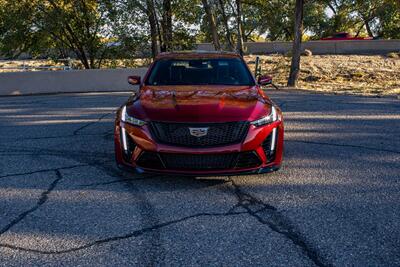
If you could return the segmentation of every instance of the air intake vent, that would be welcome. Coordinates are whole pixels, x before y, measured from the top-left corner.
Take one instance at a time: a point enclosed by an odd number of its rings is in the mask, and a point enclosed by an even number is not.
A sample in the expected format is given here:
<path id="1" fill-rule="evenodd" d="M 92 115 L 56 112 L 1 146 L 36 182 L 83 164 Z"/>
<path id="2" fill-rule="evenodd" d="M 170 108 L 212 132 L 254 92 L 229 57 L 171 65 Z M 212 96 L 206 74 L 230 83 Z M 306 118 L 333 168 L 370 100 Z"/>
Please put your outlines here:
<path id="1" fill-rule="evenodd" d="M 125 133 L 121 130 L 120 135 L 121 144 L 123 144 L 123 140 L 123 136 L 121 135 L 125 134 L 125 136 L 127 145 L 127 149 L 126 151 L 123 147 L 123 145 L 122 146 L 123 157 L 125 161 L 130 162 L 131 160 L 132 154 L 134 150 L 136 147 L 136 145 L 132 138 L 131 139 L 130 135 L 125 132 Z"/>
<path id="2" fill-rule="evenodd" d="M 276 146 L 278 138 L 278 130 L 279 129 L 275 128 L 275 138 L 273 138 L 274 131 L 272 131 L 264 141 L 262 145 L 264 151 L 266 155 L 268 162 L 268 163 L 274 161 L 275 159 Z M 272 142 L 275 142 L 273 145 Z M 273 150 L 270 149 L 273 148 Z"/>
<path id="3" fill-rule="evenodd" d="M 164 169 L 164 166 L 158 154 L 153 152 L 142 152 L 137 162 L 137 165 L 144 168 L 155 169 Z"/>
<path id="4" fill-rule="evenodd" d="M 248 152 L 240 153 L 236 164 L 236 168 L 250 168 L 259 166 L 262 163 L 255 151 L 252 151 Z"/>

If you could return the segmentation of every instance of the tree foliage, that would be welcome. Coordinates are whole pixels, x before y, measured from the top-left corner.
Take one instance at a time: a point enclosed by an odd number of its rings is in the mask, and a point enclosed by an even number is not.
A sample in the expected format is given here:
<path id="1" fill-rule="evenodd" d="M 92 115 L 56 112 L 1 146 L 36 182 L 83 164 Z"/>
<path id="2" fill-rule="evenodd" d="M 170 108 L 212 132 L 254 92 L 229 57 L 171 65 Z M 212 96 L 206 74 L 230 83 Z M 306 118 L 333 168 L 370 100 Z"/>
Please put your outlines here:
<path id="1" fill-rule="evenodd" d="M 262 41 L 293 40 L 295 36 L 295 0 L 18 0 L 0 0 L 0 50 L 2 55 L 15 57 L 25 52 L 33 56 L 48 55 L 58 57 L 73 56 L 79 59 L 85 68 L 96 68 L 101 66 L 104 59 L 154 55 L 163 51 L 191 49 L 199 42 L 212 42 L 216 49 L 243 51 L 243 42 Z M 393 39 L 400 38 L 400 1 L 396 0 L 304 0 L 303 35 L 310 39 L 319 39 L 340 32 L 348 32 L 354 35 Z"/>
<path id="2" fill-rule="evenodd" d="M 2 48 L 9 55 L 15 55 L 24 52 L 36 53 L 41 52 L 45 49 L 57 49 L 61 55 L 71 52 L 81 61 L 85 68 L 94 68 L 101 65 L 101 61 L 105 56 L 110 46 L 103 40 L 112 36 L 107 27 L 107 14 L 112 2 L 107 0 L 29 0 L 13 1 L 5 0 L 1 8 L 3 23 L 0 27 Z"/>

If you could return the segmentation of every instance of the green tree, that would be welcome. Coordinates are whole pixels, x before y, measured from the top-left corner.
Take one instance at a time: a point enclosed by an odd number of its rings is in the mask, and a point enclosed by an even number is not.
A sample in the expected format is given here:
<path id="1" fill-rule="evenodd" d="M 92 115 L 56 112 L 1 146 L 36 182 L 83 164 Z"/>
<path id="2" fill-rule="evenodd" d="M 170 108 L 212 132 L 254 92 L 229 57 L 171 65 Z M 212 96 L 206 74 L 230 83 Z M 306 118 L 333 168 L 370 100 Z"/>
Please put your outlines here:
<path id="1" fill-rule="evenodd" d="M 379 22 L 377 28 L 378 36 L 383 38 L 392 39 L 400 39 L 400 0 L 385 0 L 383 5 L 377 14 L 377 18 Z"/>
<path id="2" fill-rule="evenodd" d="M 349 31 L 349 29 L 354 27 L 354 21 L 349 15 L 352 11 L 353 7 L 352 0 L 323 0 L 324 4 L 326 5 L 326 9 L 331 15 L 325 28 L 322 34 L 323 37 L 329 36 L 335 33 L 340 32 Z"/>
<path id="3" fill-rule="evenodd" d="M 17 1 L 9 0 L 4 0 L 4 5 L 1 6 L 1 15 L 4 21 L 1 27 L 1 43 L 9 45 L 1 47 L 8 54 L 17 55 L 23 52 L 29 52 L 33 53 L 41 52 L 42 48 L 67 49 L 73 52 L 85 68 L 95 68 L 99 67 L 110 49 L 108 41 L 111 36 L 110 30 L 107 26 L 107 16 L 111 4 L 111 0 L 26 0 Z M 10 44 L 16 44 L 12 48 Z"/>
<path id="4" fill-rule="evenodd" d="M 50 37 L 45 32 L 38 28 L 32 28 L 32 15 L 35 11 L 35 5 L 30 1 L 20 1 L 16 2 L 7 0 L 0 0 L 0 53 L 8 57 L 16 57 L 25 52 L 29 52 L 33 51 L 32 55 L 38 55 L 42 53 L 45 53 L 48 47 L 53 47 L 53 43 Z"/>
<path id="5" fill-rule="evenodd" d="M 159 51 L 166 51 L 192 49 L 196 42 L 212 42 L 217 50 L 221 49 L 243 51 L 243 42 L 262 40 L 294 40 L 298 34 L 295 27 L 296 17 L 294 13 L 296 0 L 19 0 L 0 0 L 0 52 L 13 58 L 26 51 L 34 56 L 50 54 L 67 55 L 74 53 L 85 68 L 95 68 L 101 66 L 105 58 L 123 58 L 137 56 L 156 56 Z M 400 0 L 304 0 L 304 6 L 301 35 L 305 34 L 312 39 L 319 39 L 337 32 L 344 31 L 359 35 L 367 34 L 372 37 L 393 38 L 400 38 Z"/>

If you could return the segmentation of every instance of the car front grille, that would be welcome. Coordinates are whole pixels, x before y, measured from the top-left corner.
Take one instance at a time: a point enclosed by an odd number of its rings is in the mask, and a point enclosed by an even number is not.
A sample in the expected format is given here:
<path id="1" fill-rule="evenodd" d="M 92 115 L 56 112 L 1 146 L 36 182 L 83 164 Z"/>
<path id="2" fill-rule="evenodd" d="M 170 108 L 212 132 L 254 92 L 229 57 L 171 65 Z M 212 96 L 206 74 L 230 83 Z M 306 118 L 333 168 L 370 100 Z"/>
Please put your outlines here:
<path id="1" fill-rule="evenodd" d="M 212 170 L 229 169 L 234 167 L 237 158 L 237 154 L 228 153 L 230 154 L 201 155 L 191 154 L 192 155 L 182 154 L 161 154 L 162 159 L 165 164 L 166 168 L 170 169 L 183 170 Z"/>
<path id="2" fill-rule="evenodd" d="M 157 141 L 161 143 L 172 145 L 188 147 L 208 147 L 228 145 L 242 142 L 247 134 L 249 126 L 249 122 L 239 122 L 217 123 L 194 123 L 190 124 L 186 123 L 152 122 L 150 127 L 152 134 Z M 193 136 L 190 132 L 190 128 L 207 128 L 207 134 L 200 137 Z"/>
<path id="3" fill-rule="evenodd" d="M 188 170 L 200 171 L 213 170 L 236 169 L 242 169 L 256 167 L 260 165 L 261 161 L 254 151 L 249 152 L 237 153 L 209 154 L 185 154 L 165 153 L 145 152 L 142 153 L 137 162 L 140 167 L 154 169 Z"/>

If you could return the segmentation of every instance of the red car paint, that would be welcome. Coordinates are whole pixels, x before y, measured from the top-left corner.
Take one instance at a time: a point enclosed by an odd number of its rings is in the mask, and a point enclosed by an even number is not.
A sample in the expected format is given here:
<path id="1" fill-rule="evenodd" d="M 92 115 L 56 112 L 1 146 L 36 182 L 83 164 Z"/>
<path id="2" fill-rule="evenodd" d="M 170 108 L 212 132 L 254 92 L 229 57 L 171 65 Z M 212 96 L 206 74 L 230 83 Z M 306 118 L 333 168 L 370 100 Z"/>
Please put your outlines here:
<path id="1" fill-rule="evenodd" d="M 320 39 L 323 40 L 327 40 L 325 41 L 334 40 L 369 40 L 373 40 L 373 38 L 369 37 L 355 37 L 348 33 L 344 32 L 339 32 L 341 33 L 337 33 L 332 36 L 323 38 Z"/>
<path id="2" fill-rule="evenodd" d="M 149 69 L 140 86 L 140 90 L 137 96 L 132 96 L 117 112 L 117 117 L 115 121 L 115 153 L 118 166 L 133 169 L 142 172 L 171 173 L 187 175 L 215 175 L 257 173 L 274 171 L 280 168 L 282 160 L 284 128 L 281 110 L 269 99 L 254 80 L 254 85 L 247 86 L 225 85 L 146 85 L 147 78 L 153 69 L 154 63 Z M 155 137 L 154 122 L 161 122 L 165 125 L 178 125 L 178 130 L 185 130 L 184 135 L 190 135 L 189 128 L 198 125 L 202 127 L 215 131 L 231 123 L 245 123 L 248 127 L 242 140 L 231 144 L 198 146 L 169 144 Z M 237 54 L 220 52 L 212 53 L 201 53 L 197 52 L 187 53 L 164 53 L 158 56 L 155 61 L 166 59 L 211 59 L 238 58 L 244 62 Z M 278 116 L 277 121 L 261 126 L 256 126 L 249 123 L 271 114 L 272 106 L 274 106 Z M 121 120 L 121 110 L 125 105 L 127 115 L 146 122 L 144 126 L 136 126 Z M 176 157 L 184 160 L 192 158 L 204 161 L 204 165 L 194 162 L 187 162 L 182 166 L 172 168 L 164 162 L 170 162 L 172 156 L 173 163 Z M 218 162 L 212 161 L 214 156 L 216 160 L 225 156 L 233 159 L 225 166 L 220 166 Z M 123 149 L 122 128 L 130 142 L 128 151 Z M 276 132 L 275 151 L 266 151 L 272 148 L 272 136 Z M 189 137 L 193 139 L 209 137 Z M 225 138 L 219 134 L 217 138 Z M 145 162 L 146 156 L 151 158 Z M 247 162 L 253 163 L 246 167 Z M 204 166 L 211 163 L 210 167 Z M 226 131 L 226 135 L 232 134 Z"/>

